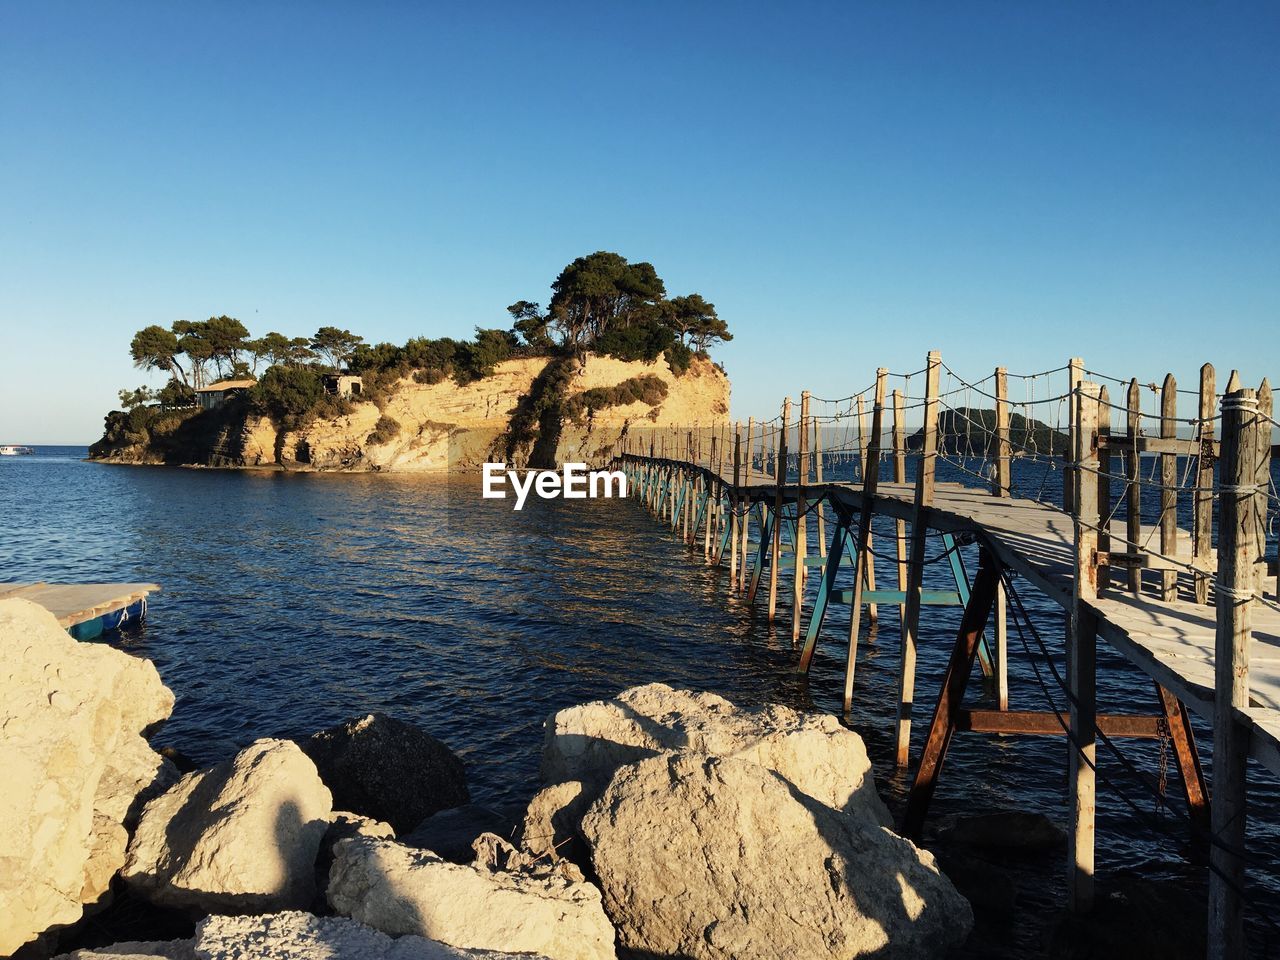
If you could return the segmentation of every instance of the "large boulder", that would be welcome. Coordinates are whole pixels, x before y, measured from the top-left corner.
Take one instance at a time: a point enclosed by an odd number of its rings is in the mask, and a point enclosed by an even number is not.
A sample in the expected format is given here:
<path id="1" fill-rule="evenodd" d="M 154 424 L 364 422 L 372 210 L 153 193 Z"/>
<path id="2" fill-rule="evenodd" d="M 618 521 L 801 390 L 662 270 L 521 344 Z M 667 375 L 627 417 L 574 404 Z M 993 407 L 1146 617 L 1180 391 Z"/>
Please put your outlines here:
<path id="1" fill-rule="evenodd" d="M 70 637 L 48 610 L 23 599 L 0 600 L 0 826 L 0 955 L 7 955 L 52 927 L 73 923 L 81 917 L 84 905 L 100 901 L 125 858 L 127 827 L 146 793 L 163 785 L 173 771 L 147 744 L 142 733 L 169 716 L 174 702 L 152 663 L 100 644 L 80 643 Z"/>
<path id="2" fill-rule="evenodd" d="M 932 856 L 864 816 L 842 813 L 814 799 L 756 763 L 692 753 L 668 753 L 621 768 L 580 824 L 603 892 L 606 912 L 617 928 L 620 946 L 644 956 L 726 960 L 787 957 L 833 960 L 936 957 L 965 939 L 972 925 L 971 907 L 937 869 Z"/>
<path id="3" fill-rule="evenodd" d="M 129 848 L 123 876 L 134 889 L 156 904 L 202 912 L 245 913 L 306 907 L 315 893 L 314 864 L 331 815 L 331 797 L 306 755 L 290 740 L 258 740 L 231 759 L 205 770 L 184 776 L 175 786 L 146 805 Z"/>
<path id="4" fill-rule="evenodd" d="M 470 802 L 463 764 L 443 743 L 413 725 L 376 712 L 318 733 L 299 744 L 319 769 L 320 776 L 332 792 L 336 807 L 391 824 L 398 834 L 407 833 L 436 812 Z"/>
<path id="5" fill-rule="evenodd" d="M 560 871 L 494 870 L 483 864 L 458 865 L 429 853 L 386 840 L 354 839 L 338 843 L 327 896 L 334 910 L 393 936 L 415 934 L 462 948 L 538 953 L 553 960 L 610 960 L 614 957 L 614 933 L 602 908 L 600 892 L 594 886 Z"/>
<path id="6" fill-rule="evenodd" d="M 528 803 L 517 838 L 521 847 L 533 856 L 553 859 L 564 858 L 584 866 L 587 861 L 587 852 L 580 835 L 580 823 L 583 815 L 596 797 L 596 792 L 580 781 L 564 781 L 549 786 L 538 792 Z"/>
<path id="7" fill-rule="evenodd" d="M 773 771 L 808 796 L 834 809 L 858 813 L 886 826 L 892 822 L 876 791 L 870 761 L 861 738 L 828 714 L 799 712 L 779 704 L 753 710 L 740 708 L 719 695 L 677 690 L 659 682 L 628 689 L 611 700 L 597 701 L 565 709 L 550 716 L 545 725 L 542 773 L 545 782 L 581 781 L 598 792 L 618 767 L 672 750 L 743 759 Z"/>
<path id="8" fill-rule="evenodd" d="M 132 960 L 143 957 L 162 957 L 171 960 L 324 960 L 546 960 L 535 955 L 462 950 L 416 936 L 393 938 L 350 919 L 339 917 L 319 917 L 300 912 L 291 911 L 259 916 L 211 916 L 201 921 L 192 940 L 157 943 L 126 943 L 96 950 L 79 950 L 54 960 Z"/>

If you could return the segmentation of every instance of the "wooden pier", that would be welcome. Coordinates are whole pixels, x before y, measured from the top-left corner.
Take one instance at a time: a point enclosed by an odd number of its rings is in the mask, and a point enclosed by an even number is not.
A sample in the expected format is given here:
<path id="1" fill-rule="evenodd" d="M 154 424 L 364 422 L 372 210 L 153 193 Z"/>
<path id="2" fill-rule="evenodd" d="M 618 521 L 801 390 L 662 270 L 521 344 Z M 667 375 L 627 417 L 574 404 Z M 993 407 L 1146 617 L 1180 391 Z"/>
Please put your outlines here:
<path id="1" fill-rule="evenodd" d="M 39 582 L 35 583 L 0 583 L 0 599 L 20 597 L 41 605 L 56 617 L 60 625 L 78 639 L 91 639 L 107 629 L 115 629 L 123 619 L 140 619 L 144 617 L 148 594 L 161 590 L 158 585 L 149 583 L 105 584 L 63 584 Z"/>
<path id="2" fill-rule="evenodd" d="M 855 695 L 860 621 L 896 607 L 901 624 L 896 725 L 897 763 L 908 767 L 916 701 L 915 664 L 921 616 L 935 604 L 964 607 L 942 688 L 926 692 L 932 707 L 902 830 L 918 838 L 953 735 L 960 732 L 1065 736 L 1069 741 L 1069 893 L 1072 909 L 1087 913 L 1094 897 L 1097 748 L 1119 737 L 1161 738 L 1170 746 L 1182 783 L 1194 853 L 1207 854 L 1209 957 L 1243 957 L 1246 757 L 1280 776 L 1280 615 L 1274 563 L 1267 563 L 1267 518 L 1279 502 L 1270 479 L 1272 402 L 1267 380 L 1256 391 L 1242 387 L 1236 374 L 1218 394 L 1211 365 L 1201 369 L 1193 416 L 1178 418 L 1178 388 L 1172 376 L 1148 388 L 1151 410 L 1144 410 L 1141 384 L 1096 374 L 1075 358 L 1056 370 L 1018 376 L 1000 367 L 979 381 L 963 380 L 933 351 L 922 369 L 902 376 L 883 369 L 859 394 L 829 402 L 803 392 L 797 408 L 787 399 L 774 420 L 708 428 L 638 430 L 627 435 L 619 461 L 634 495 L 713 564 L 728 566 L 730 584 L 775 620 L 780 587 L 789 587 L 797 669 L 807 672 L 833 605 L 850 606 L 844 693 L 846 711 Z M 1061 654 L 1066 710 L 1009 711 L 1009 623 L 1032 632 L 1046 659 Z M 1096 644 L 1100 637 L 1154 681 L 1149 714 L 1099 714 L 1096 692 Z M 1066 640 L 1039 638 L 1017 595 L 1019 580 L 1059 605 L 1067 615 Z M 997 709 L 966 708 L 965 692 L 976 663 L 995 686 Z M 1201 717 L 1213 729 L 1213 785 L 1205 784 L 1189 715 Z M 947 560 L 955 589 L 924 589 L 925 566 Z M 970 578 L 958 547 L 976 543 L 980 563 Z M 890 543 L 872 539 L 875 516 L 893 525 Z M 893 589 L 876 585 L 876 561 L 894 581 Z M 1055 475 L 1064 482 L 1052 502 L 1044 492 Z M 1192 519 L 1184 530 L 1177 525 L 1180 501 Z M 940 462 L 960 482 L 938 482 Z M 842 465 L 851 478 L 827 481 Z M 852 574 L 852 587 L 840 587 L 840 574 Z"/>

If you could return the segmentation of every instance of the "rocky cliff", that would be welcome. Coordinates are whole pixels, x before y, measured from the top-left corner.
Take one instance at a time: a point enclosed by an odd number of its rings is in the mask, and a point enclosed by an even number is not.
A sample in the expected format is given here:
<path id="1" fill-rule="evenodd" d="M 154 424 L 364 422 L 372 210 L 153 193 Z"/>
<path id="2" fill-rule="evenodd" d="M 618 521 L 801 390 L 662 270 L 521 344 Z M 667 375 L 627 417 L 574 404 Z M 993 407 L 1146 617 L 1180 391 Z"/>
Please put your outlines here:
<path id="1" fill-rule="evenodd" d="M 412 375 L 400 378 L 373 402 L 357 402 L 343 415 L 311 419 L 298 429 L 284 429 L 241 401 L 211 411 L 176 413 L 134 427 L 122 419 L 90 450 L 93 458 L 113 462 L 259 467 L 276 465 L 300 469 L 408 472 L 474 468 L 487 461 L 502 461 L 518 466 L 551 466 L 566 461 L 605 462 L 627 430 L 664 426 L 712 426 L 727 422 L 730 384 L 721 369 L 699 357 L 679 376 L 661 359 L 653 363 L 621 361 L 611 357 L 590 355 L 584 358 L 533 358 L 504 361 L 489 376 L 462 386 L 449 379 L 435 384 L 419 383 Z"/>

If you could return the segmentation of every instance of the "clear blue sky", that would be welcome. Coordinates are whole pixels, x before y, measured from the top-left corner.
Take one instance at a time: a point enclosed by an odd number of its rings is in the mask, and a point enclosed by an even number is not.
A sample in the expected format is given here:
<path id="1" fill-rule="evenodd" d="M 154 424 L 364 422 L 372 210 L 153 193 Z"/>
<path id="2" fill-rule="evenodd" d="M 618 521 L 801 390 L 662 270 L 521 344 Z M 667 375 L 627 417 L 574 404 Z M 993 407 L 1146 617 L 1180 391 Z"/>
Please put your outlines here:
<path id="1" fill-rule="evenodd" d="M 1170 368 L 1189 386 L 1200 361 L 1241 367 L 1249 383 L 1280 371 L 1280 5 L 1245 3 L 428 4 L 404 2 L 80 3 L 11 0 L 0 7 L 0 443 L 92 441 L 119 388 L 144 382 L 126 352 L 136 328 L 227 312 L 259 332 L 309 333 L 325 323 L 349 327 L 371 340 L 468 334 L 475 325 L 503 325 L 505 305 L 521 297 L 547 302 L 549 281 L 573 257 L 602 248 L 653 262 L 672 293 L 698 291 L 716 304 L 737 338 L 718 352 L 734 381 L 734 416 L 771 413 L 783 392 L 840 396 L 866 384 L 877 364 L 913 370 L 932 346 L 954 367 L 982 375 L 998 362 L 1023 370 L 1055 366 L 1077 353 L 1099 369 L 1154 378 Z"/>

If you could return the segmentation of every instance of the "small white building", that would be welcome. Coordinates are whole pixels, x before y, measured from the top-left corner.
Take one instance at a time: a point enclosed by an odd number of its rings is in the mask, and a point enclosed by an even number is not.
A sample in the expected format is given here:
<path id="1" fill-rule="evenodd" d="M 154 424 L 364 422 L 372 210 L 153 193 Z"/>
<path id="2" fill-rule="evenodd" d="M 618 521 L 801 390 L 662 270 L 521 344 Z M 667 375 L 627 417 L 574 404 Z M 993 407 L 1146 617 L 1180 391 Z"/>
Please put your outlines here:
<path id="1" fill-rule="evenodd" d="M 357 375 L 343 374 L 325 374 L 324 379 L 324 389 L 329 393 L 341 397 L 359 397 L 362 392 L 362 377 Z"/>
<path id="2" fill-rule="evenodd" d="M 256 384 L 256 379 L 244 379 L 240 380 L 221 380 L 195 390 L 199 405 L 206 410 L 212 409 L 237 395 L 245 392 Z"/>

